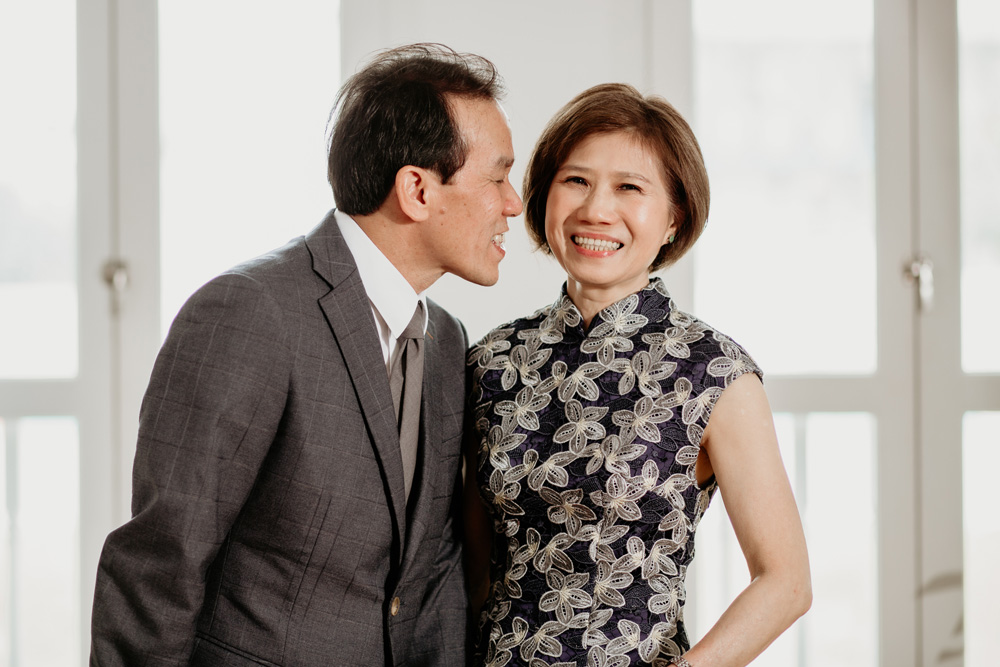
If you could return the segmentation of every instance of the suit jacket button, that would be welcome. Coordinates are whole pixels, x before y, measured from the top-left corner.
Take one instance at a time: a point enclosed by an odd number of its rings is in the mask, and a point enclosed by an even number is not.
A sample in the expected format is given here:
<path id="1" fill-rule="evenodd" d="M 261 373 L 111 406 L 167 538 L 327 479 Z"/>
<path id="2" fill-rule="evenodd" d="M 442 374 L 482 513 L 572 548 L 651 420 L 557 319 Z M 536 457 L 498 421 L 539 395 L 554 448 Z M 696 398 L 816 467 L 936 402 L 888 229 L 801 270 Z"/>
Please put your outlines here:
<path id="1" fill-rule="evenodd" d="M 396 616 L 398 614 L 400 606 L 400 598 L 395 596 L 391 602 L 390 613 L 392 616 Z"/>

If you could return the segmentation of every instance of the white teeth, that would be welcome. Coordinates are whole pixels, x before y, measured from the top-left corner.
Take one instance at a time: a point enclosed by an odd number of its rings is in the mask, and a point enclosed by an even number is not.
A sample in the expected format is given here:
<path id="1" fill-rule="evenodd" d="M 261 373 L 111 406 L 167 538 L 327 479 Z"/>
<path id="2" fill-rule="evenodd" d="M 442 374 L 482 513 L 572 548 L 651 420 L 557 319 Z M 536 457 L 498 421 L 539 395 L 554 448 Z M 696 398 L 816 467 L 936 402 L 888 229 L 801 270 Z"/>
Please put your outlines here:
<path id="1" fill-rule="evenodd" d="M 493 244 L 504 250 L 505 250 L 505 233 L 501 233 L 493 236 L 492 240 Z"/>
<path id="2" fill-rule="evenodd" d="M 573 242 L 586 249 L 594 251 L 609 251 L 619 249 L 623 244 L 618 242 L 579 236 L 572 236 Z"/>

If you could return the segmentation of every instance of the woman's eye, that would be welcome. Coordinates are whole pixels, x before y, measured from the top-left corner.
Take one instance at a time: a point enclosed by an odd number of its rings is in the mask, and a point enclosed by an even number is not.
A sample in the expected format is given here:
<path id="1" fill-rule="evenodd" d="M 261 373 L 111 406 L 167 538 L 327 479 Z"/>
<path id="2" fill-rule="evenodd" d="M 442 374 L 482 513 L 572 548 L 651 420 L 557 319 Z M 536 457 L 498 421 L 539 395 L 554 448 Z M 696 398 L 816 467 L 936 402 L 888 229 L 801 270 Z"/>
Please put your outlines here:
<path id="1" fill-rule="evenodd" d="M 565 179 L 565 183 L 570 183 L 584 185 L 587 183 L 582 177 L 574 176 L 570 176 Z"/>
<path id="2" fill-rule="evenodd" d="M 633 184 L 628 183 L 624 183 L 619 187 L 624 190 L 641 191 L 639 187 Z"/>

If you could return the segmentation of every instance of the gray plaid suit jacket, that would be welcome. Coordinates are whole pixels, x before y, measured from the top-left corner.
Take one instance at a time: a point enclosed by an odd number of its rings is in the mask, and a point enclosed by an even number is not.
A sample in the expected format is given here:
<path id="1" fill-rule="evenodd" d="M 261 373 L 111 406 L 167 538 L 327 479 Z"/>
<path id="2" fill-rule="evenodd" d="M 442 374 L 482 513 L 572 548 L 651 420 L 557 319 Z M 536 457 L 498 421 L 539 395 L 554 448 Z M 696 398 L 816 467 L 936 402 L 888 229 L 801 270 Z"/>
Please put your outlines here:
<path id="1" fill-rule="evenodd" d="M 92 624 L 91 665 L 463 665 L 465 660 L 466 603 L 457 530 L 459 463 L 465 396 L 465 332 L 458 321 L 431 302 L 426 340 L 422 416 L 423 463 L 407 511 L 394 410 L 382 355 L 368 299 L 332 212 L 315 230 L 271 253 L 236 267 L 202 287 L 181 310 L 157 359 L 142 407 L 133 478 L 133 518 L 108 536 L 99 563 Z"/>

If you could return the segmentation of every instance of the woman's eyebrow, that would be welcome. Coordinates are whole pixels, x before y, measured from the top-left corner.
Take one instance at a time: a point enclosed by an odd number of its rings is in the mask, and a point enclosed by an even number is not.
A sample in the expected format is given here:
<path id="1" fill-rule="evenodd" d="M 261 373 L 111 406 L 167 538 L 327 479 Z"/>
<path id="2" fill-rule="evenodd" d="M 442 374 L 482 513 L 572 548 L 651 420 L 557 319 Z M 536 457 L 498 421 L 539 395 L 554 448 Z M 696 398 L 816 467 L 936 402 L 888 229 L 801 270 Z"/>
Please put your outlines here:
<path id="1" fill-rule="evenodd" d="M 653 182 L 648 178 L 639 172 L 619 171 L 617 172 L 612 172 L 612 177 L 613 176 L 619 179 L 632 180 L 640 180 L 647 183 Z M 585 173 L 590 173 L 594 171 L 593 169 L 583 166 L 571 164 L 564 164 L 558 171 L 570 170 Z"/>

